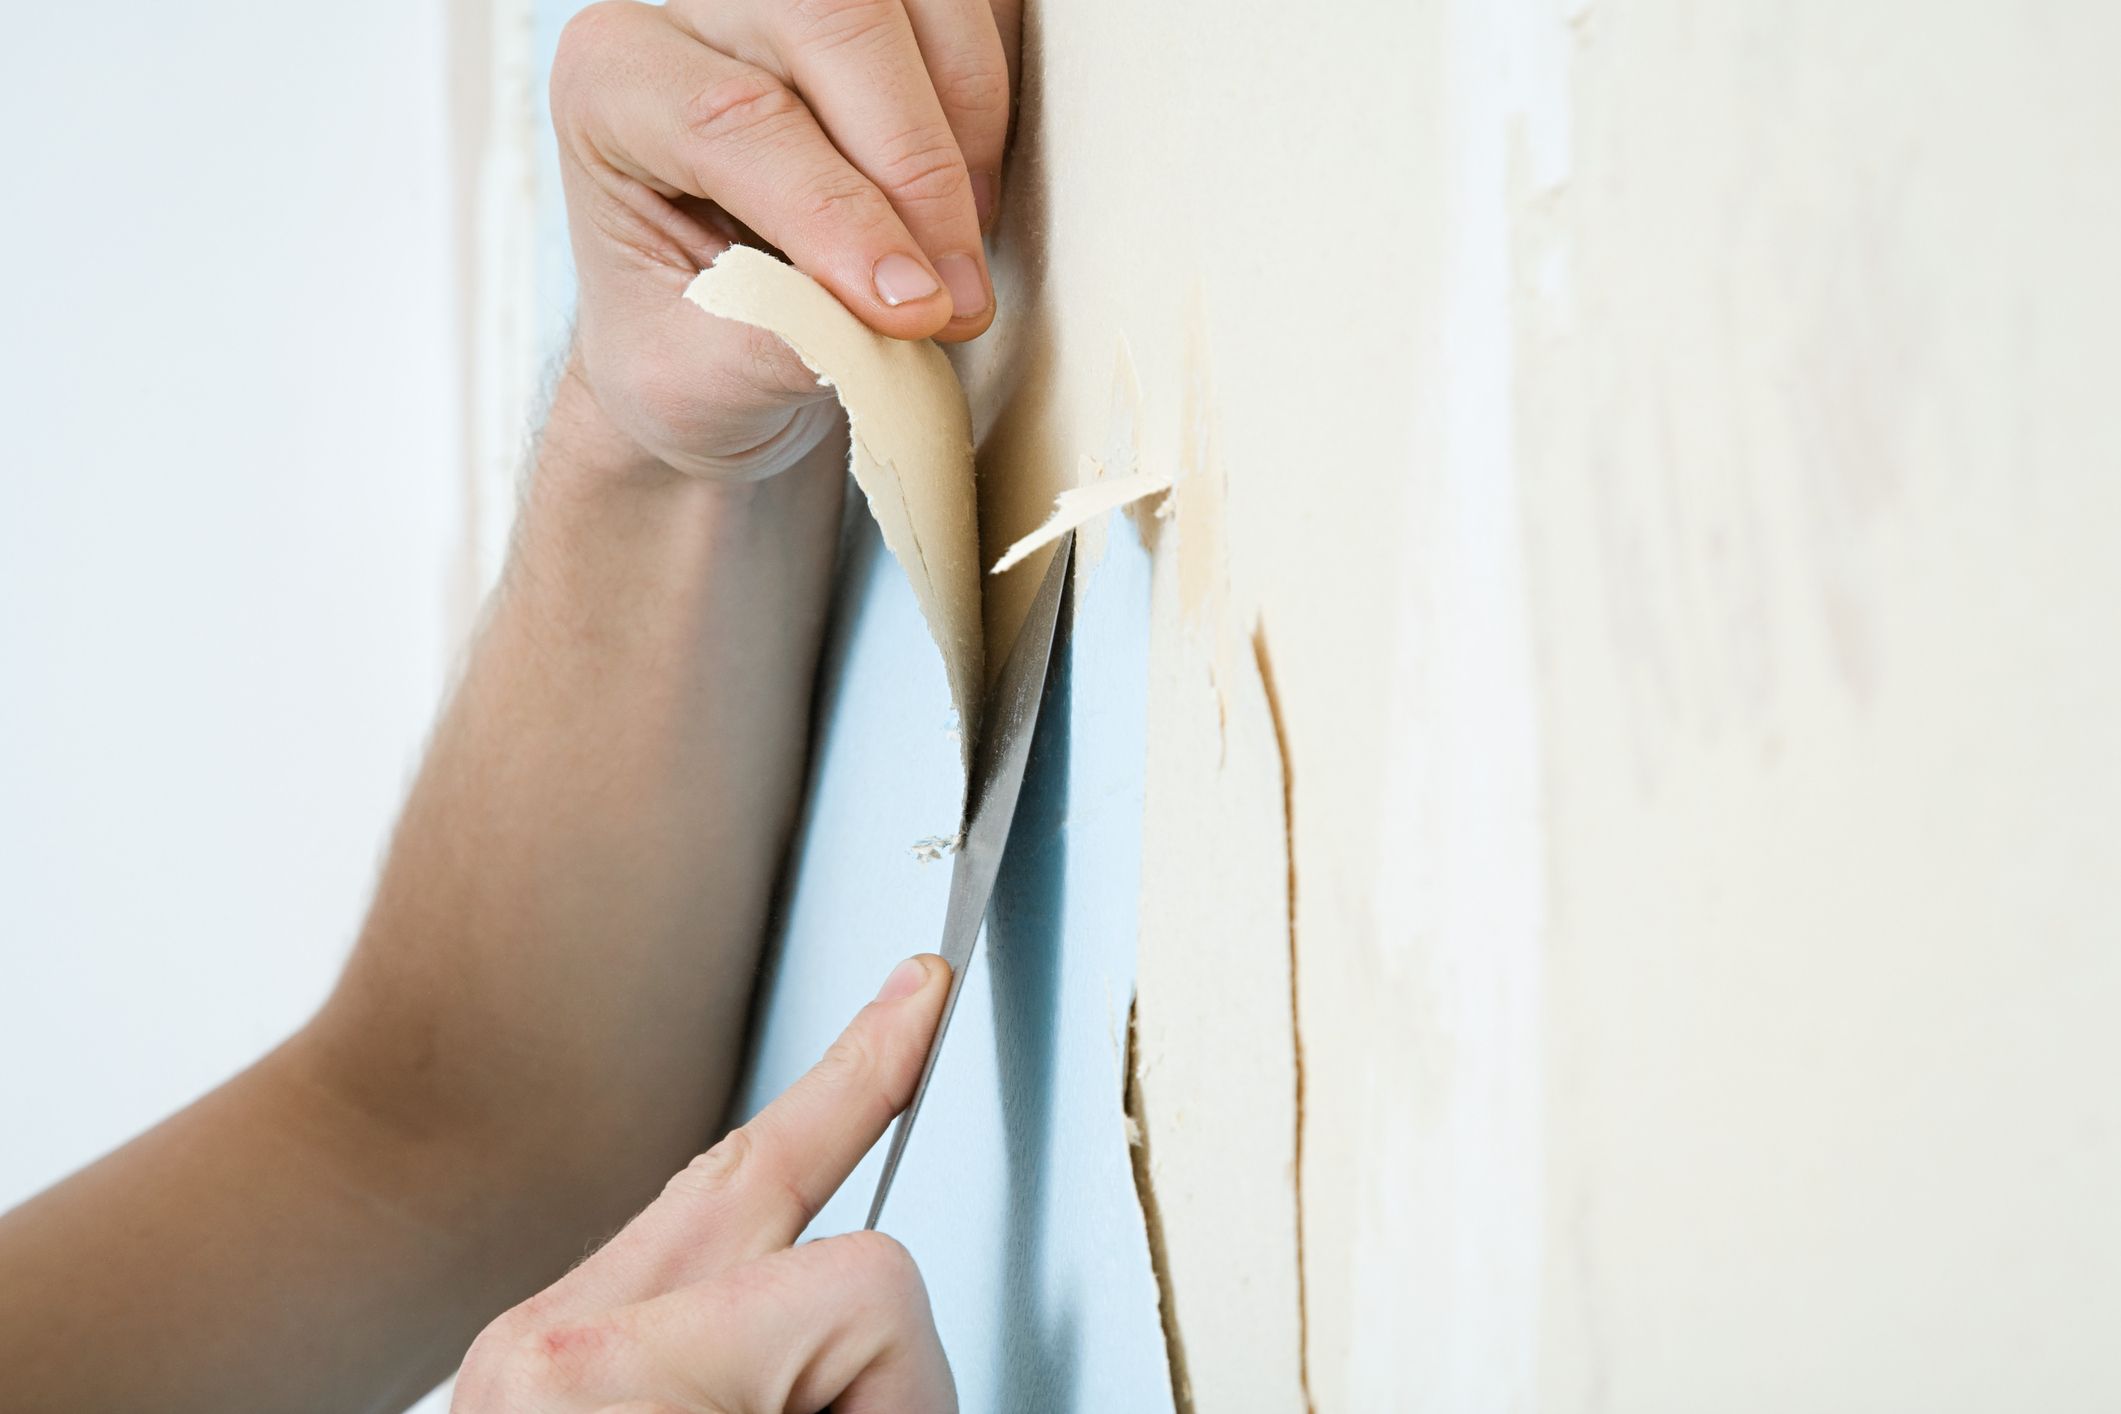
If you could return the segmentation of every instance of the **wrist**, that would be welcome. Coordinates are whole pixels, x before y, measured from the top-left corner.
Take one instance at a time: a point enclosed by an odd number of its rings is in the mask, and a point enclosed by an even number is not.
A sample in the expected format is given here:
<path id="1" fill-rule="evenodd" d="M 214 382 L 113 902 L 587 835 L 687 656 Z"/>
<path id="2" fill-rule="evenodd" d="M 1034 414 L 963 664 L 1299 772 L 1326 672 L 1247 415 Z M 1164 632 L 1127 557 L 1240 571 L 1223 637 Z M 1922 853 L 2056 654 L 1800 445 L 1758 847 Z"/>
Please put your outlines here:
<path id="1" fill-rule="evenodd" d="M 545 422 L 538 436 L 533 464 L 531 492 L 551 488 L 563 495 L 636 495 L 655 492 L 694 480 L 666 463 L 624 430 L 604 408 L 584 370 L 579 352 L 572 352 L 563 367 Z"/>
<path id="2" fill-rule="evenodd" d="M 810 536 L 809 525 L 822 519 L 836 525 L 846 458 L 844 435 L 826 435 L 777 475 L 726 480 L 676 469 L 628 435 L 602 407 L 576 356 L 564 368 L 538 443 L 532 473 L 519 517 L 511 561 L 560 555 L 627 560 L 646 570 L 665 552 L 706 551 L 713 542 L 730 536 Z"/>
<path id="3" fill-rule="evenodd" d="M 813 394 L 776 411 L 728 410 L 687 434 L 688 441 L 705 442 L 712 447 L 666 445 L 638 437 L 623 409 L 628 400 L 622 391 L 614 401 L 600 394 L 578 347 L 569 353 L 539 442 L 536 460 L 540 477 L 551 479 L 588 478 L 602 488 L 649 489 L 674 482 L 715 486 L 737 501 L 745 488 L 777 480 L 786 472 L 816 461 L 846 426 L 839 405 L 828 393 Z"/>

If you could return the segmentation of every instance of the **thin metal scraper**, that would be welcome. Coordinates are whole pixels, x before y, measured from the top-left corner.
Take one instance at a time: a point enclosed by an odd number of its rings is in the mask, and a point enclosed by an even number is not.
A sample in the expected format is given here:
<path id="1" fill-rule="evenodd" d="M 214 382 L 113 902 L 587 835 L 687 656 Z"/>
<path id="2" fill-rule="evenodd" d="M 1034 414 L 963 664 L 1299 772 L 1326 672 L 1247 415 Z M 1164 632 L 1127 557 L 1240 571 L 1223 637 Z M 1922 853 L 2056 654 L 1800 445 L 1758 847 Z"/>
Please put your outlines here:
<path id="1" fill-rule="evenodd" d="M 1047 573 L 987 700 L 974 758 L 967 821 L 954 863 L 940 954 L 952 968 L 949 989 L 912 1101 L 895 1126 L 864 1228 L 875 1229 L 929 1085 L 981 930 L 1006 849 L 1051 668 L 1075 537 L 1072 531 L 1056 546 Z"/>

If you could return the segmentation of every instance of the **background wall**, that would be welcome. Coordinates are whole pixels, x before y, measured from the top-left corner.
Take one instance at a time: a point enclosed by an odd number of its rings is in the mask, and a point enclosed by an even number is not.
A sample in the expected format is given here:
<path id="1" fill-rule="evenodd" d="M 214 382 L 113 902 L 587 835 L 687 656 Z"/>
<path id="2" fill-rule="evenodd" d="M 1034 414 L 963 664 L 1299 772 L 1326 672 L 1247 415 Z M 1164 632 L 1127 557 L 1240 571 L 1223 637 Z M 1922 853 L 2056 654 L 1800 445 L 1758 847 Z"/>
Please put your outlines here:
<path id="1" fill-rule="evenodd" d="M 381 845 L 438 700 L 463 618 L 465 467 L 447 16 L 430 0 L 391 0 L 348 13 L 248 0 L 180 8 L 122 0 L 109 6 L 38 6 L 11 15 L 0 53 L 0 125 L 11 135 L 0 270 L 0 817 L 0 1207 L 11 1205 L 214 1085 L 286 1034 L 322 997 L 359 923 Z"/>

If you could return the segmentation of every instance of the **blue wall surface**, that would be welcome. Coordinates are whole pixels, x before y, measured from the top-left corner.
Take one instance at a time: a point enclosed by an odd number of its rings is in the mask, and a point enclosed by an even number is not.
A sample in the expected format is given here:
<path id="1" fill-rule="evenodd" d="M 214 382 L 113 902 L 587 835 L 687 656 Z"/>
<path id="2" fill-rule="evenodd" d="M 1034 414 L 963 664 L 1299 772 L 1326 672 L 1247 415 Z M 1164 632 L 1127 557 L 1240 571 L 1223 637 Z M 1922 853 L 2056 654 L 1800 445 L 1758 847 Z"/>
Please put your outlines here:
<path id="1" fill-rule="evenodd" d="M 1130 526 L 1117 520 L 1104 556 L 1081 577 L 988 926 L 882 1225 L 920 1260 L 966 1411 L 1164 1411 L 1171 1407 L 1156 1292 L 1132 1177 L 1122 1107 L 1125 1025 L 1133 991 L 1144 774 L 1149 562 Z M 795 853 L 783 926 L 768 959 L 744 1113 L 751 1113 L 813 1063 L 898 957 L 938 946 L 950 864 L 918 861 L 909 844 L 954 815 L 957 775 L 940 663 L 904 577 L 865 519 L 848 556 L 827 656 L 811 799 Z M 860 1226 L 881 1157 L 874 1152 L 812 1228 L 817 1235 Z"/>

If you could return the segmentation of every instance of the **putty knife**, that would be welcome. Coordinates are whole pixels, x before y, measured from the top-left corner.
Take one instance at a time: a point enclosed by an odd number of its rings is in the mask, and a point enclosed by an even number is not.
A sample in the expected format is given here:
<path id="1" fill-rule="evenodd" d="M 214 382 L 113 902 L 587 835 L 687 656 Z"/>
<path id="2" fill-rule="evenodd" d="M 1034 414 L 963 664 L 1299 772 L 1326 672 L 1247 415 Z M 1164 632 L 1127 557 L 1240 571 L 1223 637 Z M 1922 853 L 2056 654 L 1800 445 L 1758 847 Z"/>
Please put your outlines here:
<path id="1" fill-rule="evenodd" d="M 982 927 L 1008 841 L 1060 631 L 1060 612 L 1075 540 L 1072 530 L 1059 542 L 1024 623 L 987 698 L 974 757 L 962 843 L 955 857 L 940 953 L 952 968 L 949 989 L 913 1098 L 894 1128 L 865 1229 L 875 1229 L 927 1090 Z"/>

